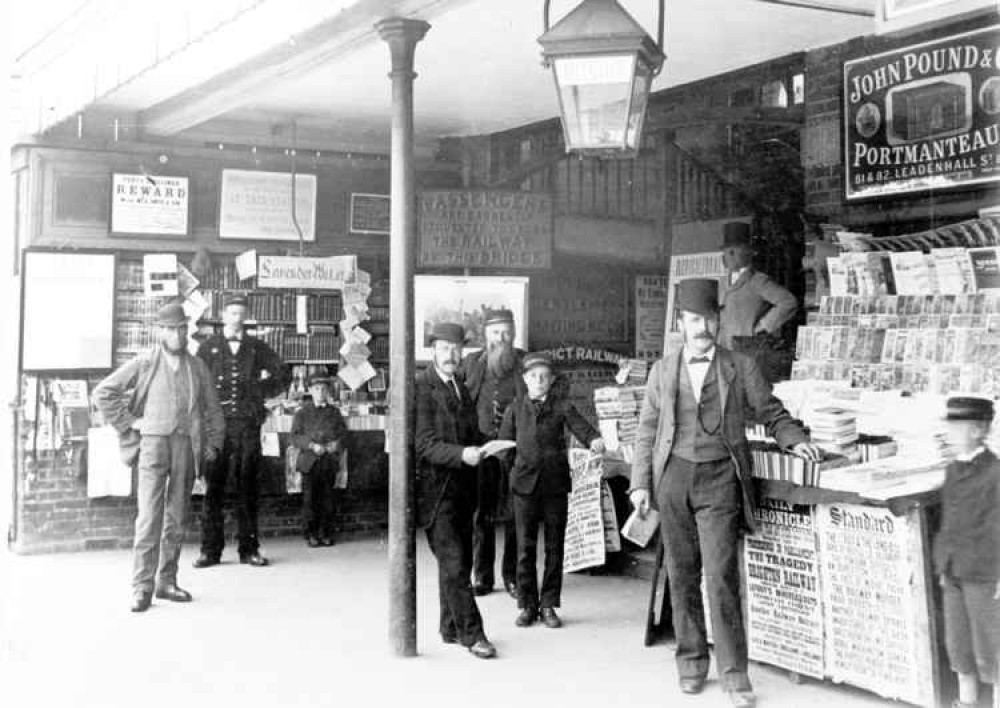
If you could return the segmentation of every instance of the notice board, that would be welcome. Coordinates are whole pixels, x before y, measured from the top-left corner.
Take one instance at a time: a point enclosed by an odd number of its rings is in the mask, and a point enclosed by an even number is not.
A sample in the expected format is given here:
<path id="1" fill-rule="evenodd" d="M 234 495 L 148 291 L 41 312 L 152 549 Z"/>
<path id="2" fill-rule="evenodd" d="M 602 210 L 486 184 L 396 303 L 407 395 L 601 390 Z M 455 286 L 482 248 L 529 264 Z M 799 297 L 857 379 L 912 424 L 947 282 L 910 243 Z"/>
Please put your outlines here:
<path id="1" fill-rule="evenodd" d="M 111 369 L 113 364 L 113 347 L 116 255 L 112 253 L 33 251 L 25 251 L 22 273 L 22 322 L 21 367 L 22 371 L 58 371 Z"/>

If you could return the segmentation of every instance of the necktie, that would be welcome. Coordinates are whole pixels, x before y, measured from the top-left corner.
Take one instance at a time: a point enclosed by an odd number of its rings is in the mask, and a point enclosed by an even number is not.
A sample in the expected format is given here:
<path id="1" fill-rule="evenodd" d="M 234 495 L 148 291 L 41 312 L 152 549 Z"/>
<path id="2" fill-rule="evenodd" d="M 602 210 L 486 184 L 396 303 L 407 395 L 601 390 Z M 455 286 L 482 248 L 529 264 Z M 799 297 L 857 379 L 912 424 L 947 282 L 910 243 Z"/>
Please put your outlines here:
<path id="1" fill-rule="evenodd" d="M 457 384 L 453 378 L 450 382 L 450 387 L 456 399 L 461 403 L 461 396 Z"/>
<path id="2" fill-rule="evenodd" d="M 700 364 L 704 363 L 705 364 L 710 363 L 711 360 L 706 356 L 700 357 L 694 357 L 689 360 L 688 364 Z"/>

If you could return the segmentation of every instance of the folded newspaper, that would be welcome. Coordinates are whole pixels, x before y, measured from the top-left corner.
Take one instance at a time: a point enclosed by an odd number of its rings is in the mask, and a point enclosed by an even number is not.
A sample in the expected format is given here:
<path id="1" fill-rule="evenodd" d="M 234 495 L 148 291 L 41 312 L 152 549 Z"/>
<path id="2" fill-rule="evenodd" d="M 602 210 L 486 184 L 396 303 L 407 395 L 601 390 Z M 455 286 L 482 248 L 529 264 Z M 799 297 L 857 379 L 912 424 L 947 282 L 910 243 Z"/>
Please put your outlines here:
<path id="1" fill-rule="evenodd" d="M 652 508 L 648 509 L 644 518 L 640 516 L 637 510 L 634 510 L 625 523 L 621 530 L 622 535 L 640 547 L 645 547 L 653 536 L 657 531 L 659 526 L 659 515 L 657 511 Z"/>
<path id="2" fill-rule="evenodd" d="M 516 445 L 515 441 L 509 440 L 491 440 L 483 445 L 480 449 L 482 453 L 483 457 L 495 456 L 502 452 L 515 447 Z"/>

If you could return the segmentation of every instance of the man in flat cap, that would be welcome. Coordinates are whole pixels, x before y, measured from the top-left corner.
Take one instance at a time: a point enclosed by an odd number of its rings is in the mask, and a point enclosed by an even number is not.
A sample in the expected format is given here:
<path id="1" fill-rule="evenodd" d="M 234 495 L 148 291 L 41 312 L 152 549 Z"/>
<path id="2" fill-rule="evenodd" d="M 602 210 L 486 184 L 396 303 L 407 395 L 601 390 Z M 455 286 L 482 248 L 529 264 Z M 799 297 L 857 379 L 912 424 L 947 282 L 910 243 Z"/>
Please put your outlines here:
<path id="1" fill-rule="evenodd" d="M 459 375 L 465 383 L 475 406 L 479 432 L 488 440 L 496 439 L 506 410 L 513 401 L 525 393 L 524 381 L 519 373 L 524 352 L 514 347 L 515 325 L 513 312 L 505 308 L 486 310 L 484 322 L 485 347 L 480 351 L 469 354 L 463 359 Z M 495 580 L 496 536 L 495 523 L 498 517 L 504 517 L 501 571 L 504 587 L 510 595 L 517 598 L 517 542 L 508 481 L 510 461 L 488 456 L 479 467 L 478 504 L 474 524 L 473 581 L 476 595 L 485 595 L 492 591 Z"/>
<path id="2" fill-rule="evenodd" d="M 756 704 L 747 671 L 748 656 L 740 599 L 738 551 L 741 532 L 754 529 L 755 496 L 751 481 L 751 458 L 744 430 L 744 411 L 748 408 L 782 447 L 810 460 L 820 459 L 820 451 L 777 399 L 753 359 L 715 344 L 719 329 L 718 282 L 712 279 L 692 279 L 679 282 L 676 299 L 684 346 L 667 353 L 651 368 L 641 413 L 631 477 L 630 500 L 642 517 L 652 504 L 659 509 L 677 646 L 676 657 L 682 692 L 701 693 L 710 665 L 701 590 L 702 569 L 705 575 L 714 637 L 717 671 L 733 705 L 742 708 Z"/>
<path id="3" fill-rule="evenodd" d="M 198 355 L 208 366 L 225 419 L 225 439 L 221 456 L 208 471 L 203 511 L 201 552 L 193 564 L 198 569 L 220 564 L 224 543 L 223 510 L 227 480 L 231 480 L 236 488 L 236 514 L 238 526 L 238 551 L 240 563 L 264 567 L 269 561 L 260 553 L 257 520 L 258 474 L 260 455 L 260 428 L 267 415 L 264 399 L 280 392 L 285 384 L 284 366 L 279 356 L 263 341 L 246 333 L 244 324 L 248 313 L 248 299 L 242 295 L 231 295 L 226 299 L 222 313 L 223 331 L 208 338 L 199 346 Z"/>
<path id="4" fill-rule="evenodd" d="M 751 244 L 749 224 L 742 222 L 729 222 L 724 225 L 723 260 L 728 272 L 728 285 L 724 293 L 719 328 L 719 342 L 728 349 L 733 349 L 736 337 L 751 337 L 761 334 L 775 335 L 779 333 L 783 325 L 795 315 L 798 305 L 795 296 L 764 273 L 753 268 L 752 261 L 754 253 Z"/>
<path id="5" fill-rule="evenodd" d="M 476 424 L 474 406 L 465 385 L 456 377 L 466 333 L 460 324 L 442 323 L 434 326 L 429 337 L 434 359 L 416 378 L 415 393 L 416 410 L 415 430 L 417 518 L 418 526 L 425 527 L 430 547 L 438 563 L 440 615 L 439 631 L 444 642 L 462 644 L 476 657 L 486 659 L 496 656 L 496 650 L 486 637 L 470 580 L 472 560 L 472 525 L 477 493 L 477 468 L 483 456 L 478 444 L 483 440 Z"/>
<path id="6" fill-rule="evenodd" d="M 187 318 L 180 304 L 169 304 L 159 310 L 156 321 L 158 345 L 149 352 L 141 354 L 105 378 L 94 390 L 93 401 L 107 422 L 116 428 L 123 440 L 123 452 L 138 445 L 137 510 L 134 537 L 131 611 L 144 612 L 151 604 L 154 588 L 156 597 L 176 602 L 189 602 L 192 594 L 177 585 L 178 564 L 184 533 L 184 525 L 194 479 L 202 474 L 202 464 L 213 462 L 222 446 L 224 422 L 209 372 L 203 363 L 187 351 Z"/>

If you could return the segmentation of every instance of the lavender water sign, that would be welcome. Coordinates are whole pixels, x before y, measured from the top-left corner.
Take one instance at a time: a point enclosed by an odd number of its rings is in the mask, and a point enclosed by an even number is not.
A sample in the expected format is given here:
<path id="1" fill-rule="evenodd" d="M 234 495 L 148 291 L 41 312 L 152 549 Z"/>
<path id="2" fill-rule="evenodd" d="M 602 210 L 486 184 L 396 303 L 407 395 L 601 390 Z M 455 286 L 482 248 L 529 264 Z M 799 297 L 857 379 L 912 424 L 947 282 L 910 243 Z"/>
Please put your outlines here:
<path id="1" fill-rule="evenodd" d="M 1000 180 L 1000 25 L 984 28 L 846 62 L 844 66 L 845 193 L 848 200 L 980 184 Z"/>

